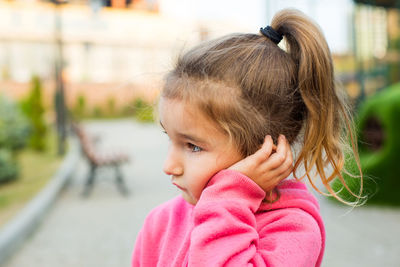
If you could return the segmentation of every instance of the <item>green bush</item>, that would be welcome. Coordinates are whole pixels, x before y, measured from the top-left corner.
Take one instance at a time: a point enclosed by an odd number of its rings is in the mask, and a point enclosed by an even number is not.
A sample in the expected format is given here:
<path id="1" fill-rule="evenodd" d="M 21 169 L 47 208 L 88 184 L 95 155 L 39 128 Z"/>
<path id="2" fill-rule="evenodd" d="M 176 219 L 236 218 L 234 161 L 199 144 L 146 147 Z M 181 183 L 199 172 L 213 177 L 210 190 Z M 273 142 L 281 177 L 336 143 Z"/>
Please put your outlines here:
<path id="1" fill-rule="evenodd" d="M 28 123 L 26 119 L 15 104 L 9 100 L 4 97 L 0 95 L 0 148 L 9 149 L 7 150 L 16 151 L 22 148 L 26 145 L 28 137 L 30 132 Z"/>
<path id="2" fill-rule="evenodd" d="M 29 135 L 29 127 L 27 121 L 16 105 L 12 102 L 4 97 L 0 95 L 0 183 L 6 182 L 17 178 L 18 174 L 18 166 L 15 157 L 16 152 L 21 149 L 26 145 Z"/>
<path id="3" fill-rule="evenodd" d="M 31 125 L 32 131 L 29 142 L 30 147 L 35 150 L 39 151 L 43 151 L 46 147 L 46 143 L 45 141 L 46 137 L 47 129 L 45 121 L 44 116 L 45 111 L 42 99 L 42 87 L 40 79 L 38 76 L 33 76 L 31 83 L 31 89 L 30 93 L 25 101 L 23 101 L 22 106 L 25 113 L 28 118 Z"/>
<path id="4" fill-rule="evenodd" d="M 360 108 L 356 123 L 359 139 L 358 144 L 360 157 L 360 161 L 365 180 L 364 185 L 365 193 L 370 195 L 367 203 L 391 205 L 400 205 L 400 197 L 398 193 L 400 186 L 400 166 L 399 162 L 400 158 L 400 84 L 396 84 L 385 89 L 377 94 L 366 100 Z M 350 175 L 345 175 L 346 182 L 349 182 L 353 191 L 358 192 L 359 182 Z M 345 163 L 352 174 L 357 173 L 354 159 L 350 159 Z M 339 195 L 351 201 L 355 199 L 352 198 L 344 191 Z M 341 189 L 339 184 L 336 180 L 333 185 L 336 190 Z"/>
<path id="5" fill-rule="evenodd" d="M 11 153 L 10 150 L 0 148 L 0 184 L 3 183 L 13 180 L 18 176 L 19 172 L 18 166 Z"/>
<path id="6" fill-rule="evenodd" d="M 154 109 L 152 105 L 146 102 L 142 99 L 140 98 L 136 98 L 138 99 L 135 99 L 133 104 L 134 114 L 136 119 L 141 122 L 154 122 Z"/>

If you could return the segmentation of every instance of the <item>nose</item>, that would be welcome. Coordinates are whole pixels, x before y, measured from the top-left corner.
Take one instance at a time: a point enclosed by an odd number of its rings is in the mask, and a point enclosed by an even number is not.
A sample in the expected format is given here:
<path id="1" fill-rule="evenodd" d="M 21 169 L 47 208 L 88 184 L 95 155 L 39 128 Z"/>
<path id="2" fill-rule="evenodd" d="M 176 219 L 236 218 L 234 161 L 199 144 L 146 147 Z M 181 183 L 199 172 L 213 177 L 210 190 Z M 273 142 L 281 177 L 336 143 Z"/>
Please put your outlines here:
<path id="1" fill-rule="evenodd" d="M 183 165 L 180 158 L 178 151 L 171 145 L 169 146 L 167 157 L 164 163 L 163 170 L 165 174 L 175 176 L 179 176 L 183 174 Z"/>

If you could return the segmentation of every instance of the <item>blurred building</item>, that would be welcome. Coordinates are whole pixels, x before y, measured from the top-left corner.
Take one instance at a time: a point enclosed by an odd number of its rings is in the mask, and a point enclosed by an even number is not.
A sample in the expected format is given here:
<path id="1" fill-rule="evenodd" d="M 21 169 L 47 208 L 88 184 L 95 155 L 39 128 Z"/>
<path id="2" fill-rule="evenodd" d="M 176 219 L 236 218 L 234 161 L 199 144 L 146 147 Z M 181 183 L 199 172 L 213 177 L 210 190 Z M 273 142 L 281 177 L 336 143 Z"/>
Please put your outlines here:
<path id="1" fill-rule="evenodd" d="M 192 25 L 161 16 L 144 0 L 139 1 L 135 0 L 132 4 L 133 8 L 117 9 L 96 5 L 82 5 L 82 1 L 74 1 L 67 5 L 63 5 L 61 13 L 61 33 L 64 46 L 64 56 L 66 71 L 68 78 L 74 81 L 123 81 L 134 75 L 162 70 L 162 66 L 153 66 L 152 62 L 164 63 L 168 62 L 177 41 L 187 37 L 193 30 Z M 36 73 L 43 77 L 52 77 L 53 60 L 52 47 L 54 42 L 56 13 L 53 6 L 50 2 L 28 1 L 20 1 L 10 2 L 0 1 L 0 60 L 1 78 L 19 81 L 29 81 L 31 74 Z"/>
<path id="2" fill-rule="evenodd" d="M 382 60 L 395 58 L 392 47 L 399 46 L 398 12 L 385 8 L 356 3 L 351 0 L 288 0 L 284 1 L 268 0 L 241 1 L 237 0 L 98 0 L 71 0 L 61 6 L 58 13 L 50 1 L 27 0 L 5 1 L 0 0 L 0 81 L 28 82 L 34 73 L 47 80 L 52 80 L 54 76 L 55 35 L 58 34 L 54 23 L 59 15 L 61 22 L 60 33 L 63 45 L 63 77 L 68 84 L 82 84 L 101 83 L 111 91 L 127 87 L 134 84 L 145 89 L 155 87 L 165 72 L 179 53 L 183 50 L 202 40 L 233 32 L 258 32 L 259 28 L 268 24 L 278 10 L 288 7 L 298 8 L 313 18 L 322 28 L 337 62 L 337 71 L 353 89 L 355 95 L 359 94 L 361 86 L 354 84 L 357 79 L 356 68 L 362 68 L 365 76 L 370 68 L 379 67 Z M 362 86 L 376 88 L 384 84 L 378 79 L 373 79 Z M 70 96 L 76 93 L 67 92 Z"/>
<path id="3" fill-rule="evenodd" d="M 342 53 L 347 53 L 351 46 L 347 40 L 349 19 L 348 10 L 342 13 L 343 8 L 327 9 L 326 4 L 332 1 L 318 1 L 317 7 L 310 8 L 314 1 L 285 1 L 286 5 L 278 4 L 284 1 L 252 1 L 246 3 L 239 1 L 227 1 L 161 0 L 157 1 L 141 0 L 111 0 L 107 2 L 100 0 L 85 1 L 81 0 L 73 0 L 61 8 L 61 33 L 64 46 L 65 74 L 68 80 L 76 82 L 88 81 L 101 82 L 120 82 L 127 81 L 143 73 L 162 72 L 170 61 L 173 53 L 202 39 L 210 38 L 231 32 L 244 31 L 258 32 L 259 27 L 267 24 L 273 13 L 287 6 L 297 7 L 316 18 L 323 18 L 334 10 L 346 23 L 339 25 L 322 24 L 333 50 Z M 52 78 L 53 62 L 52 46 L 54 41 L 56 12 L 51 2 L 21 1 L 9 2 L 0 1 L 0 78 L 24 82 L 28 81 L 33 73 L 46 78 Z"/>
<path id="4" fill-rule="evenodd" d="M 354 51 L 356 62 L 356 72 L 359 85 L 358 96 L 360 100 L 392 84 L 400 81 L 400 18 L 399 14 L 400 6 L 400 1 L 396 0 L 355 0 L 356 6 L 354 13 Z"/>

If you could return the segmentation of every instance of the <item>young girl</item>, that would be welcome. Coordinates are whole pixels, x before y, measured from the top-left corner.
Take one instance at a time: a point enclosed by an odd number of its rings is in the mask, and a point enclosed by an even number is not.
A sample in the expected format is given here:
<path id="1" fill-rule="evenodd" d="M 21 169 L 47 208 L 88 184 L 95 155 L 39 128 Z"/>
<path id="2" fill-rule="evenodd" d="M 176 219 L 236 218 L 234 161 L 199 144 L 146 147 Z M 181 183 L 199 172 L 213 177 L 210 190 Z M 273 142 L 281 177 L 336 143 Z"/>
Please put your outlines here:
<path id="1" fill-rule="evenodd" d="M 348 112 L 335 87 L 332 60 L 328 46 L 318 27 L 301 13 L 294 10 L 284 10 L 275 15 L 270 26 L 261 29 L 259 34 L 238 34 L 226 36 L 195 47 L 180 58 L 175 67 L 166 78 L 166 82 L 160 98 L 160 122 L 171 141 L 163 172 L 171 176 L 172 182 L 183 194 L 154 209 L 148 216 L 137 238 L 132 260 L 133 266 L 320 266 L 325 246 L 325 233 L 317 201 L 307 190 L 304 184 L 294 179 L 284 180 L 292 171 L 297 179 L 295 170 L 302 164 L 305 174 L 313 185 L 311 172 L 314 167 L 328 191 L 337 197 L 328 184 L 334 177 L 338 177 L 344 182 L 340 173 L 343 167 L 343 134 L 350 124 Z M 301 142 L 301 149 L 293 167 L 293 160 L 290 146 L 296 141 Z M 284 36 L 286 43 L 285 50 L 277 45 Z M 324 167 L 331 164 L 332 173 L 326 175 Z"/>

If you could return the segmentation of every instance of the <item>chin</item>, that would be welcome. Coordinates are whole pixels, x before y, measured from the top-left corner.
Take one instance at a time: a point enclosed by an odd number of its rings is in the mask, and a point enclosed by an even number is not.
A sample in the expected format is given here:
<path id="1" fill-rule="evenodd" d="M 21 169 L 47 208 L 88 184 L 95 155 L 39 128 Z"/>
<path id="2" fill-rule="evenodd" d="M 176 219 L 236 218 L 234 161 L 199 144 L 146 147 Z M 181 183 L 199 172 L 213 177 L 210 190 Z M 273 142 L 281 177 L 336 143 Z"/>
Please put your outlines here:
<path id="1" fill-rule="evenodd" d="M 182 196 L 186 202 L 192 205 L 195 205 L 197 202 L 197 200 L 195 200 L 191 197 L 190 197 L 185 194 L 182 195 Z"/>

